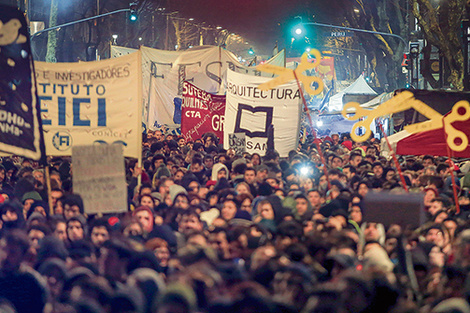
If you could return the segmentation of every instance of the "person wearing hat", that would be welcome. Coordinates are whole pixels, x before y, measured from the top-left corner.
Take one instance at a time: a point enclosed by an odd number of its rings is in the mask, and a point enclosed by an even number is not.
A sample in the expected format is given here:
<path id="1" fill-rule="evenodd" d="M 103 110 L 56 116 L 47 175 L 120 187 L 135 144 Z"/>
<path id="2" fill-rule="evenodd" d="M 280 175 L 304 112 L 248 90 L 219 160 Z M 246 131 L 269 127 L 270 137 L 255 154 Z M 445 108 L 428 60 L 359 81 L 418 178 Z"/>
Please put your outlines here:
<path id="1" fill-rule="evenodd" d="M 259 184 L 263 182 L 264 182 L 268 175 L 269 170 L 268 166 L 264 164 L 261 164 L 256 167 L 257 174 L 256 172 L 256 182 Z"/>
<path id="2" fill-rule="evenodd" d="M 25 193 L 22 198 L 23 209 L 23 213 L 26 219 L 26 216 L 32 204 L 36 201 L 42 201 L 42 199 L 38 192 L 34 191 L 30 191 Z"/>
<path id="3" fill-rule="evenodd" d="M 279 179 L 274 172 L 270 171 L 269 171 L 267 176 L 264 181 L 271 185 L 274 189 L 281 188 L 280 185 L 280 181 Z"/>

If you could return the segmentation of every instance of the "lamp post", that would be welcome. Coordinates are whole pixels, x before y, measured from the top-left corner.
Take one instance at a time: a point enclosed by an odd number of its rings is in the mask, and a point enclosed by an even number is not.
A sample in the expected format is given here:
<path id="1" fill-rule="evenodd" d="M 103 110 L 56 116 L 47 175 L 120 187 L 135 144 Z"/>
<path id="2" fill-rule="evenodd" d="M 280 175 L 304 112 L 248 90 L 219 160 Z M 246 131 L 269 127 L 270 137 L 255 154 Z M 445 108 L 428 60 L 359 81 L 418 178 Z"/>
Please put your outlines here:
<path id="1" fill-rule="evenodd" d="M 330 24 L 326 24 L 314 22 L 301 22 L 301 23 L 297 25 L 300 25 L 300 27 L 296 27 L 295 31 L 296 35 L 301 35 L 303 31 L 302 28 L 303 25 L 313 25 L 322 27 L 333 28 L 351 31 L 355 32 L 372 34 L 386 36 L 395 38 L 400 40 L 404 45 L 404 49 L 407 49 L 408 45 L 407 41 L 402 37 L 398 35 L 395 34 L 382 32 L 363 29 L 334 25 Z M 419 73 L 418 64 L 418 62 L 416 62 L 416 73 Z M 419 74 L 416 74 L 416 78 L 417 76 Z M 299 30 L 299 32 L 296 31 Z"/>
<path id="2" fill-rule="evenodd" d="M 47 28 L 46 28 L 35 33 L 31 36 L 31 40 L 43 33 L 58 29 L 64 27 L 70 26 L 84 22 L 100 18 L 102 17 L 111 15 L 122 12 L 128 12 L 132 10 L 128 8 L 129 9 L 121 9 L 106 13 L 78 20 Z"/>
<path id="3" fill-rule="evenodd" d="M 367 33 L 393 37 L 398 39 L 402 41 L 406 48 L 407 44 L 406 40 L 402 37 L 398 35 L 390 33 L 381 32 L 362 29 L 353 28 L 349 27 L 335 25 L 319 23 L 315 22 L 301 22 L 300 25 L 313 25 L 323 27 L 342 29 L 357 32 Z M 295 32 L 298 36 L 299 35 L 303 32 L 302 28 L 298 27 L 296 27 Z"/>

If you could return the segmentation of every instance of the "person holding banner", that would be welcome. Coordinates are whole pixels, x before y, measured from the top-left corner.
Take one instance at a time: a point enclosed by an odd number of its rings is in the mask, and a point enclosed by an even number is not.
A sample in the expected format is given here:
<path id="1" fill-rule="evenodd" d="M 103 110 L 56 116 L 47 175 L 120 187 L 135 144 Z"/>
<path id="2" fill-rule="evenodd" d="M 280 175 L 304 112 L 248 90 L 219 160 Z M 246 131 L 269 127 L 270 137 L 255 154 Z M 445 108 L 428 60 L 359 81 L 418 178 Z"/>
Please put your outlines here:
<path id="1" fill-rule="evenodd" d="M 25 16 L 1 9 L 0 39 L 0 86 L 18 86 L 0 91 L 0 97 L 10 100 L 0 109 L 10 131 L 1 133 L 0 150 L 20 155 L 2 159 L 0 167 L 0 304 L 20 312 L 43 312 L 48 290 L 55 296 L 49 300 L 52 311 L 86 311 L 140 312 L 169 311 L 194 312 L 320 312 L 326 309 L 336 312 L 364 312 L 439 311 L 440 307 L 460 306 L 469 313 L 467 275 L 470 263 L 469 197 L 463 188 L 458 195 L 455 176 L 465 169 L 439 158 L 420 157 L 401 161 L 384 158 L 375 140 L 353 142 L 354 133 L 317 138 L 313 129 L 303 131 L 306 139 L 299 142 L 302 86 L 291 81 L 266 91 L 257 87 L 271 79 L 238 73 L 234 55 L 216 46 L 176 54 L 144 48 L 109 60 L 63 64 L 32 62 Z M 165 100 L 144 109 L 147 120 L 142 122 L 142 89 L 149 88 L 162 91 L 168 82 L 179 82 L 169 88 L 179 95 L 163 92 Z M 201 73 L 220 85 L 220 66 L 226 74 L 226 96 L 215 95 L 188 82 L 201 83 L 200 79 L 189 74 Z M 65 261 L 63 288 L 54 289 L 53 276 L 43 270 L 50 257 Z M 167 125 L 181 119 L 181 136 L 166 126 L 148 131 L 142 141 L 141 126 L 155 128 L 162 113 Z M 43 212 L 48 206 L 39 202 L 39 195 L 50 198 L 51 213 Z M 50 281 L 45 291 L 37 278 L 39 272 Z M 145 89 L 150 103 L 154 100 L 149 89 Z M 46 152 L 57 157 L 46 162 Z M 182 110 L 172 107 L 179 101 Z"/>

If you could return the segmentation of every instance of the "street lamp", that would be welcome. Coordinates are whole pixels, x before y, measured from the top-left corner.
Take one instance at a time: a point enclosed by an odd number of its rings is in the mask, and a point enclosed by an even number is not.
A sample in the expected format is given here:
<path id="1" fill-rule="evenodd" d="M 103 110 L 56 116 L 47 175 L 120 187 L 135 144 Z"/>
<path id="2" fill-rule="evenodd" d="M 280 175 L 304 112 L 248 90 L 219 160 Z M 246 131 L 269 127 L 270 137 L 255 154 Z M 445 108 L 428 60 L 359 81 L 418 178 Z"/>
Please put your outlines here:
<path id="1" fill-rule="evenodd" d="M 121 9 L 106 13 L 74 21 L 51 27 L 38 31 L 32 35 L 31 36 L 31 40 L 36 37 L 43 33 L 58 29 L 60 28 L 69 26 L 96 19 L 106 16 L 112 15 L 118 13 L 131 11 L 132 10 L 128 8 L 126 9 Z"/>
<path id="2" fill-rule="evenodd" d="M 117 45 L 117 41 L 118 35 L 117 34 L 113 34 L 112 36 L 113 40 L 113 45 Z"/>
<path id="3" fill-rule="evenodd" d="M 381 32 L 354 28 L 335 25 L 319 23 L 315 22 L 301 22 L 295 29 L 295 33 L 298 34 L 297 31 L 300 30 L 300 34 L 302 34 L 302 29 L 300 28 L 304 25 L 313 25 L 323 27 L 334 28 L 339 29 L 350 30 L 348 31 L 367 33 L 393 37 L 398 39 L 402 41 L 406 48 L 407 44 L 407 43 L 404 38 L 398 35 L 390 33 Z"/>

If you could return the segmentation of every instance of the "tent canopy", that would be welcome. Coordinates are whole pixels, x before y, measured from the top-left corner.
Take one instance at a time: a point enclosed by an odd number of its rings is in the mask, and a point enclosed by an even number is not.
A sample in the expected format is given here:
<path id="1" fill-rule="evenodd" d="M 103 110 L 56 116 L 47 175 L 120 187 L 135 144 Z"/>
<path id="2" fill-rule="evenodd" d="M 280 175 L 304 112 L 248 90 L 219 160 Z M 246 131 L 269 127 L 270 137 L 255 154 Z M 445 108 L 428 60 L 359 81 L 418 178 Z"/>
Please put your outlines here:
<path id="1" fill-rule="evenodd" d="M 340 92 L 334 95 L 330 98 L 329 105 L 329 111 L 341 111 L 343 107 L 344 103 L 343 102 L 343 98 L 345 94 L 355 94 L 374 95 L 378 95 L 368 84 L 364 78 L 362 73 L 356 80 L 356 81 L 346 88 Z"/>
<path id="2" fill-rule="evenodd" d="M 412 134 L 403 131 L 388 137 L 395 152 L 401 155 L 426 155 L 460 157 L 470 157 L 470 146 L 460 152 L 450 150 L 447 145 L 447 135 L 442 127 L 441 128 Z M 470 93 L 466 92 L 457 92 L 418 90 L 412 90 L 416 99 L 421 100 L 427 105 L 443 115 L 448 115 L 455 103 L 462 100 L 470 101 Z M 414 124 L 428 119 L 412 109 L 404 111 L 405 125 Z M 456 121 L 451 124 L 454 128 L 464 133 L 470 141 L 470 120 L 465 121 Z"/>

